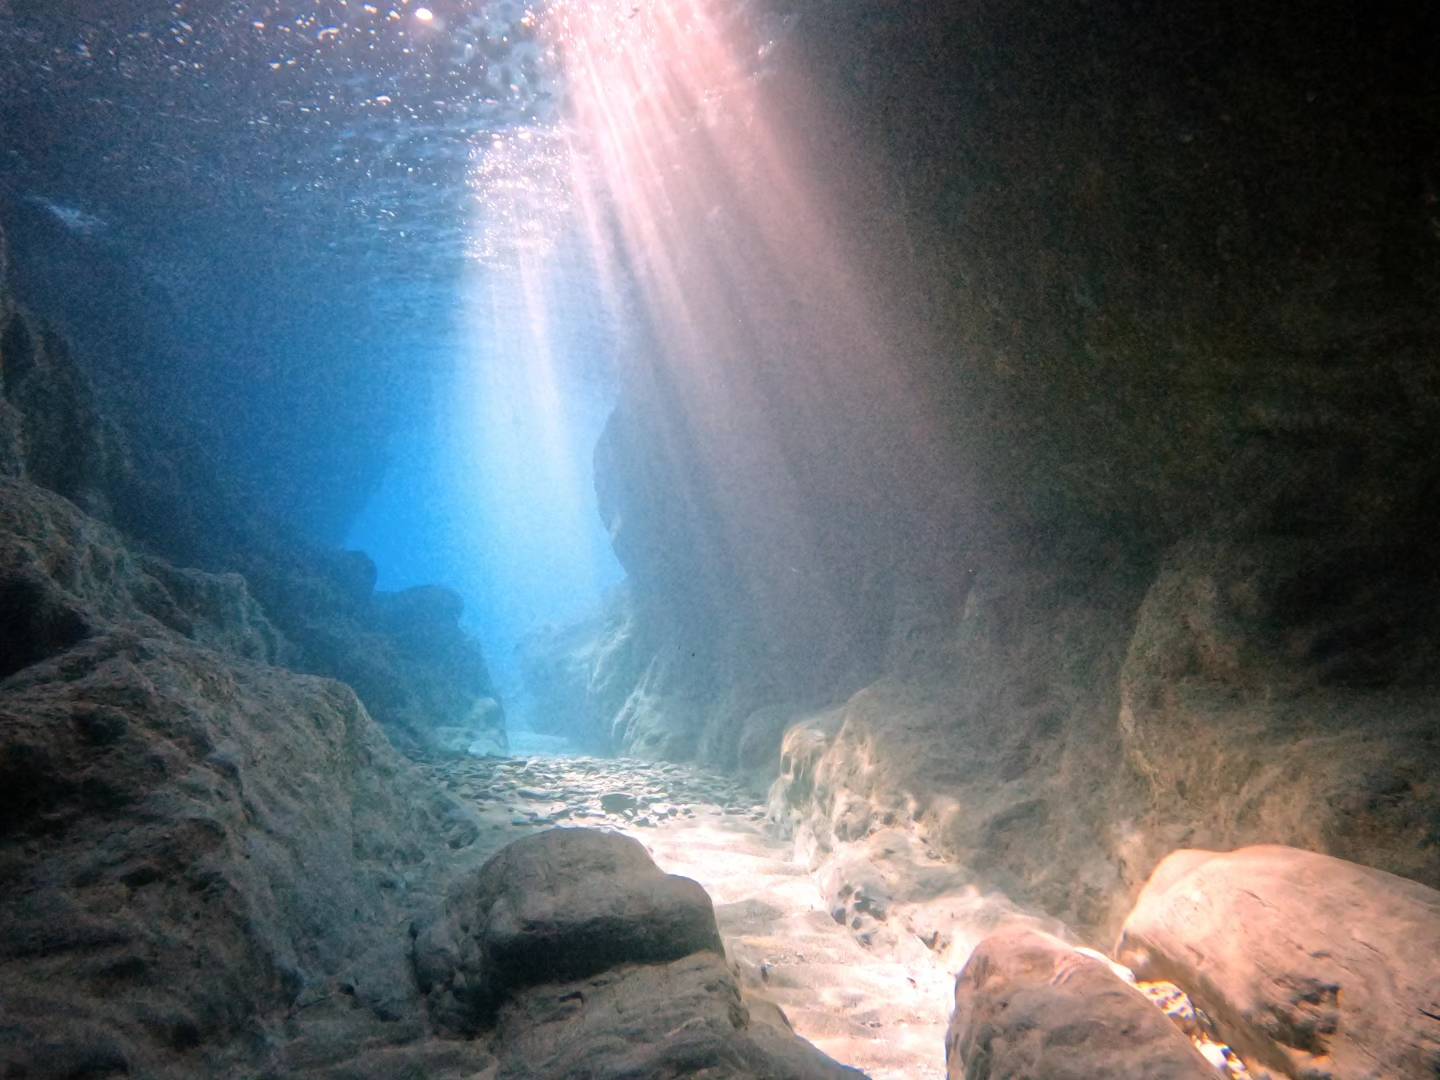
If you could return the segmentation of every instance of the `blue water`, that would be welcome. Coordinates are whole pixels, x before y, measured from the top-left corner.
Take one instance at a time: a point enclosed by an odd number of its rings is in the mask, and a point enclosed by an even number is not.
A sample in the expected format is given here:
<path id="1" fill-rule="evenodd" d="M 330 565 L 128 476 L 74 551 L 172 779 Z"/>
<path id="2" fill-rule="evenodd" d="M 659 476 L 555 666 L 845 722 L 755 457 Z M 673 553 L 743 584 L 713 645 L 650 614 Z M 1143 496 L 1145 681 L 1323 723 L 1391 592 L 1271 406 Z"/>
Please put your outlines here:
<path id="1" fill-rule="evenodd" d="M 366 551 L 376 561 L 382 590 L 441 581 L 465 598 L 464 624 L 485 643 L 491 672 L 504 698 L 513 699 L 520 689 L 513 650 L 525 635 L 543 625 L 573 622 L 592 614 L 603 592 L 623 577 L 596 509 L 590 456 L 611 405 L 608 387 L 568 376 L 558 417 L 532 409 L 520 370 L 504 378 L 478 379 L 463 368 L 446 376 L 435 414 L 389 440 L 390 463 L 381 484 L 350 530 L 346 546 Z M 557 454 L 546 454 L 546 424 L 558 423 L 567 437 Z M 490 358 L 493 364 L 524 364 L 526 357 Z M 489 395 L 482 400 L 475 381 L 488 384 Z"/>
<path id="2" fill-rule="evenodd" d="M 581 208 L 573 193 L 571 138 L 563 123 L 566 91 L 551 50 L 538 39 L 536 12 L 561 4 L 466 0 L 362 4 L 347 0 L 126 0 L 122 4 L 0 0 L 0 205 L 21 296 L 68 335 L 106 392 L 137 402 L 139 421 L 195 432 L 195 445 L 246 491 L 256 509 L 314 543 L 362 549 L 376 561 L 381 589 L 443 583 L 465 599 L 465 625 L 480 638 L 502 695 L 517 693 L 514 648 L 532 629 L 585 617 L 622 576 L 595 506 L 591 455 L 614 399 L 628 322 L 625 272 L 605 276 L 589 258 L 606 244 L 608 206 Z M 638 34 L 637 5 L 618 3 L 615 26 Z"/>

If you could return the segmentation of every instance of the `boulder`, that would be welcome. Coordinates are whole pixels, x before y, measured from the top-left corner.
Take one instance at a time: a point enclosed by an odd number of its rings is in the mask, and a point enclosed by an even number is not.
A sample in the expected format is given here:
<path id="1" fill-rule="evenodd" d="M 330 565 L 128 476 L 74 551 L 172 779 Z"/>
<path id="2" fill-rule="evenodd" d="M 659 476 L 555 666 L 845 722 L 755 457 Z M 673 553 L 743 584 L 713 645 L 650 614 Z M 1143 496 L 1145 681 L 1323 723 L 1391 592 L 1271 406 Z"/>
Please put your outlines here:
<path id="1" fill-rule="evenodd" d="M 437 1031 L 461 1036 L 491 1035 L 501 1078 L 544 1080 L 694 1076 L 802 1080 L 859 1077 L 795 1036 L 777 1009 L 751 1011 L 724 956 L 710 898 L 696 882 L 659 871 L 640 843 L 612 832 L 561 828 L 516 840 L 450 889 L 441 918 L 416 935 L 414 967 Z"/>
<path id="2" fill-rule="evenodd" d="M 1214 1071 L 1179 1029 L 1103 961 L 1082 953 L 1050 934 L 1028 929 L 1008 929 L 982 940 L 957 978 L 954 1010 L 946 1041 L 948 1080 L 1020 1080 L 1038 1077 L 1048 1080 L 1089 1080 L 1102 1076 L 1116 1080 L 1213 1080 Z"/>
<path id="3" fill-rule="evenodd" d="M 1124 925 L 1116 955 L 1142 978 L 1175 981 L 1215 1020 L 1219 1033 L 1245 1057 L 1287 1076 L 1312 1080 L 1373 1080 L 1440 1075 L 1440 892 L 1388 873 L 1320 854 L 1266 844 L 1223 854 L 1197 850 L 1175 851 L 1156 868 Z"/>
<path id="4" fill-rule="evenodd" d="M 508 844 L 475 873 L 460 880 L 446 898 L 444 917 L 421 934 L 416 944 L 416 969 L 440 1026 L 470 1032 L 488 1024 L 497 1006 L 515 989 L 539 983 L 586 978 L 623 963 L 660 963 L 707 950 L 723 956 L 710 899 L 696 882 L 660 872 L 638 841 L 612 833 L 562 827 Z"/>

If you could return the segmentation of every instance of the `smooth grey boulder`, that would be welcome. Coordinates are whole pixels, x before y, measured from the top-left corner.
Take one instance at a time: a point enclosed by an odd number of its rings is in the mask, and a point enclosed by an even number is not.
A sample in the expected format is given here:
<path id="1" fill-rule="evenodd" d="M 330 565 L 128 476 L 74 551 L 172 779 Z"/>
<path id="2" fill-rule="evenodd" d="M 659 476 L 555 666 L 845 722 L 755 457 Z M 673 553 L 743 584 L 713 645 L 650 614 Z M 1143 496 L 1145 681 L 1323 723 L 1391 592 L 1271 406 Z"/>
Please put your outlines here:
<path id="1" fill-rule="evenodd" d="M 1266 844 L 1223 854 L 1197 850 L 1179 850 L 1162 861 L 1146 884 L 1121 933 L 1115 954 L 1142 978 L 1167 979 L 1180 985 L 1215 1020 L 1221 1035 L 1247 1058 L 1285 1075 L 1306 1080 L 1364 1080 L 1440 1076 L 1440 892 L 1384 872 L 1320 854 Z"/>
<path id="2" fill-rule="evenodd" d="M 537 984 L 590 977 L 623 963 L 662 963 L 705 951 L 724 956 L 710 899 L 698 882 L 660 872 L 639 842 L 617 834 L 561 827 L 515 841 L 449 890 L 442 917 L 416 937 L 415 968 L 439 1028 L 471 1033 L 489 1024 L 499 1004 L 514 990 Z"/>
<path id="3" fill-rule="evenodd" d="M 638 841 L 600 830 L 561 828 L 516 840 L 451 889 L 441 919 L 416 937 L 415 968 L 436 1028 L 451 1035 L 491 1037 L 500 1077 L 515 1080 L 585 1080 L 690 1077 L 784 1080 L 838 1080 L 861 1077 L 795 1036 L 776 1009 L 751 1011 L 725 958 L 710 898 L 696 882 L 659 871 Z"/>
<path id="4" fill-rule="evenodd" d="M 956 980 L 955 1006 L 946 1040 L 948 1080 L 1092 1080 L 1101 1076 L 1114 1080 L 1213 1080 L 1215 1072 L 1175 1025 L 1101 961 L 1083 954 L 1050 934 L 1028 929 L 1010 929 L 989 936 L 978 945 Z"/>

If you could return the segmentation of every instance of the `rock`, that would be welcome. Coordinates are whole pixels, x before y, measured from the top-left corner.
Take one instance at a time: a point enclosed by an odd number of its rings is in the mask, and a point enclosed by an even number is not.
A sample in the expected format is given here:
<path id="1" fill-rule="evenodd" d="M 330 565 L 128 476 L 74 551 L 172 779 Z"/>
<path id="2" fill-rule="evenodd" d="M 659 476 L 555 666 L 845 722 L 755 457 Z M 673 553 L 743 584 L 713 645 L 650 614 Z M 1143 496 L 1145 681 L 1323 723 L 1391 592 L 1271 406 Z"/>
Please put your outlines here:
<path id="1" fill-rule="evenodd" d="M 426 732 L 422 732 L 426 749 L 448 756 L 502 757 L 507 753 L 508 748 L 503 711 L 496 700 L 487 696 L 475 701 L 462 723 L 451 725 L 438 724 Z"/>
<path id="2" fill-rule="evenodd" d="M 726 693 L 715 695 L 711 689 L 730 676 L 747 670 L 744 659 L 726 657 L 727 671 L 718 671 L 715 658 L 702 645 L 707 640 L 706 625 L 684 625 L 651 590 L 641 594 L 624 582 L 607 598 L 602 615 L 575 627 L 543 630 L 521 645 L 521 663 L 527 694 L 535 704 L 529 718 L 537 730 L 565 735 L 592 752 L 620 752 L 637 758 L 687 760 L 698 754 L 725 767 L 732 765 L 734 737 L 723 721 L 739 720 L 746 710 Z M 720 750 L 713 752 L 704 742 L 708 727 Z M 597 462 L 605 456 L 606 437 L 597 448 Z"/>
<path id="3" fill-rule="evenodd" d="M 993 934 L 978 945 L 955 981 L 955 1006 L 946 1041 L 949 1080 L 1092 1080 L 1101 1076 L 1118 1080 L 1214 1080 L 1214 1072 L 1183 1034 L 1152 1005 L 1101 961 L 1082 954 L 1056 937 L 1030 929 L 1009 929 Z"/>
<path id="4" fill-rule="evenodd" d="M 610 749 L 608 735 L 599 718 L 592 715 L 590 669 L 594 662 L 594 645 L 602 636 L 604 623 L 597 618 L 566 629 L 547 625 L 525 637 L 516 651 L 528 706 L 526 716 L 528 724 L 539 733 L 563 737 L 589 752 L 603 753 Z"/>
<path id="5" fill-rule="evenodd" d="M 377 594 L 374 598 L 375 609 L 381 623 L 389 633 L 411 644 L 420 646 L 437 642 L 445 642 L 463 614 L 464 604 L 460 596 L 450 589 L 434 585 L 414 587 L 397 592 Z"/>
<path id="6" fill-rule="evenodd" d="M 96 613 L 87 639 L 0 681 L 0 961 L 5 973 L 6 1020 L 0 1033 L 0 1073 L 51 1076 L 57 1062 L 159 1078 L 263 1073 L 264 1047 L 300 1037 L 283 1027 L 285 1014 L 304 994 L 340 1004 L 371 1040 L 416 1038 L 425 1012 L 404 951 L 385 944 L 436 895 L 448 834 L 429 810 L 436 800 L 462 818 L 466 812 L 430 788 L 393 750 L 348 687 L 201 647 L 152 621 L 110 626 Z M 408 878 L 414 888 L 382 887 Z"/>
<path id="7" fill-rule="evenodd" d="M 638 801 L 635 796 L 626 792 L 613 792 L 602 795 L 600 802 L 601 808 L 610 813 L 620 814 L 633 812 L 637 809 Z"/>
<path id="8" fill-rule="evenodd" d="M 1434 740 L 1435 691 L 1418 689 L 1431 683 L 1436 640 L 1428 601 L 1431 558 L 1376 543 L 1318 543 L 1312 538 L 1207 536 L 1182 543 L 1168 552 L 1138 609 L 1119 683 L 1118 725 L 1126 760 L 1145 780 L 1167 828 L 1145 828 L 1164 845 L 1140 862 L 1148 869 L 1179 845 L 1228 850 L 1259 842 L 1283 844 L 1359 862 L 1440 888 L 1440 848 L 1430 838 L 1440 810 L 1440 794 L 1430 781 L 1440 763 L 1440 748 Z"/>
<path id="9" fill-rule="evenodd" d="M 1440 1075 L 1440 892 L 1394 875 L 1311 852 L 1266 844 L 1223 854 L 1194 850 L 1175 851 L 1156 868 L 1126 921 L 1115 954 L 1142 978 L 1172 980 L 1215 1020 L 1220 1034 L 1249 1060 L 1304 1080 L 1359 1080 Z"/>
<path id="10" fill-rule="evenodd" d="M 0 312 L 5 324 L 0 339 L 0 386 L 7 404 L 20 414 L 11 421 L 18 426 L 19 471 L 34 483 L 66 497 L 82 509 L 103 518 L 109 516 L 127 471 L 126 449 L 119 431 L 99 411 L 90 382 L 73 362 L 66 341 L 54 331 L 34 323 L 25 312 Z"/>
<path id="11" fill-rule="evenodd" d="M 780 772 L 780 749 L 786 727 L 798 718 L 796 708 L 789 706 L 766 706 L 749 714 L 743 721 L 737 747 L 737 764 L 743 775 L 752 776 L 766 785 Z"/>
<path id="12" fill-rule="evenodd" d="M 0 414 L 0 954 L 5 1000 L 0 1035 L 0 1073 L 9 1076 L 135 1075 L 170 1080 L 199 1075 L 328 1075 L 393 1076 L 359 1059 L 453 1062 L 427 1075 L 470 1075 L 483 1065 L 484 1053 L 430 1053 L 404 927 L 439 904 L 441 874 L 480 836 L 472 813 L 432 786 L 396 753 L 353 689 L 279 665 L 316 661 L 317 650 L 290 642 L 240 573 L 181 567 L 158 555 L 168 508 L 189 495 L 208 508 L 205 492 L 172 492 L 173 500 L 146 501 L 113 430 L 95 416 L 59 344 L 20 337 L 13 320 L 0 335 L 5 401 Z M 359 566 L 348 599 L 324 584 L 290 599 L 311 618 L 358 627 L 366 586 Z M 267 586 L 292 578 L 274 542 L 250 552 Z M 110 521 L 143 524 L 153 515 L 146 550 Z M 19 424 L 20 458 L 3 446 L 9 422 Z"/>
<path id="13" fill-rule="evenodd" d="M 698 883 L 659 872 L 639 842 L 618 835 L 585 829 L 557 828 L 513 842 L 448 893 L 442 917 L 416 940 L 416 968 L 438 1025 L 447 1029 L 473 1033 L 490 1022 L 498 1005 L 515 990 L 538 983 L 585 978 L 623 963 L 658 963 L 707 950 L 724 955 L 709 899 Z"/>
<path id="14" fill-rule="evenodd" d="M 278 567 L 268 564 L 253 567 L 248 574 L 268 611 L 302 651 L 302 666 L 349 682 L 398 746 L 408 750 L 455 755 L 501 755 L 507 752 L 504 719 L 480 648 L 458 625 L 459 598 L 447 590 L 426 587 L 393 594 L 376 592 L 368 604 L 354 609 L 328 571 L 322 574 L 311 561 L 295 560 Z"/>
<path id="15" fill-rule="evenodd" d="M 98 600 L 96 589 L 115 591 L 138 563 L 151 579 L 133 604 L 189 638 L 215 632 L 252 637 L 249 655 L 348 682 L 396 743 L 407 748 L 442 752 L 463 741 L 458 752 L 505 753 L 504 719 L 479 648 L 458 626 L 459 598 L 447 590 L 428 587 L 392 594 L 374 594 L 375 567 L 363 553 L 322 550 L 287 535 L 209 471 L 203 454 L 175 433 L 122 431 L 104 415 L 89 381 L 60 336 L 40 326 L 27 314 L 0 303 L 0 477 L 30 481 L 25 509 L 35 507 L 31 493 L 43 489 L 68 500 L 69 523 L 53 508 L 0 522 L 0 540 L 11 531 L 51 559 L 56 585 L 87 584 L 84 603 Z M 31 629 L 40 637 L 74 638 L 74 622 L 49 599 L 25 595 L 4 603 L 13 618 L 38 620 Z M 0 650 L 0 673 L 15 664 Z M 113 564 L 121 581 L 112 584 L 104 577 Z M 200 608 L 207 609 L 195 627 L 188 623 Z M 217 610 L 238 603 L 255 611 Z M 466 735 L 436 728 L 468 728 Z M 35 582 L 15 587 L 34 592 Z"/>
<path id="16" fill-rule="evenodd" d="M 783 1027 L 765 1023 L 762 1011 L 749 1009 L 731 972 L 720 955 L 705 951 L 663 964 L 621 966 L 590 978 L 525 990 L 503 1008 L 499 1021 L 497 1053 L 502 1080 L 619 1080 L 623 1078 L 702 1077 L 718 1080 L 864 1080 L 862 1073 L 837 1064 Z"/>
<path id="17" fill-rule="evenodd" d="M 515 841 L 451 889 L 442 919 L 416 935 L 414 961 L 418 982 L 427 992 L 433 1020 L 442 1031 L 477 1036 L 493 1025 L 499 1076 L 516 1080 L 694 1076 L 762 1080 L 838 1080 L 861 1075 L 838 1065 L 781 1026 L 766 1022 L 767 1012 L 751 1013 L 724 956 L 709 897 L 695 882 L 661 873 L 638 842 L 614 834 L 582 829 L 557 829 Z"/>
<path id="18" fill-rule="evenodd" d="M 283 659 L 287 645 L 250 593 L 246 581 L 237 574 L 214 574 L 174 567 L 159 559 L 133 554 L 121 534 L 81 512 L 71 501 L 22 480 L 0 480 L 0 667 L 0 677 L 74 646 L 99 628 L 117 622 L 129 623 L 141 634 L 161 637 L 174 634 L 241 658 L 272 662 Z"/>

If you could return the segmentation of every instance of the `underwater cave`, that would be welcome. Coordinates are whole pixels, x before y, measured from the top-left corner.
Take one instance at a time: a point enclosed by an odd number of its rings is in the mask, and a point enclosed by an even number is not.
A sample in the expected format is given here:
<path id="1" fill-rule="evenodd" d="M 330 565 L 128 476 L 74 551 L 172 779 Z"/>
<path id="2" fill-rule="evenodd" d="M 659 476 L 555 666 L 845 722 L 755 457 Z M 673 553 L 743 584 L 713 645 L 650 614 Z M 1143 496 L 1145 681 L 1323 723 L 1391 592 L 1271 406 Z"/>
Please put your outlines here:
<path id="1" fill-rule="evenodd" d="M 0 0 L 0 1078 L 823 1080 L 1419 1080 L 1440 1077 L 1440 554 L 1440 15 L 1325 1 L 1303 5 L 954 0 Z"/>

